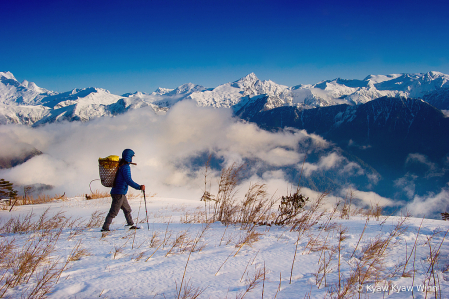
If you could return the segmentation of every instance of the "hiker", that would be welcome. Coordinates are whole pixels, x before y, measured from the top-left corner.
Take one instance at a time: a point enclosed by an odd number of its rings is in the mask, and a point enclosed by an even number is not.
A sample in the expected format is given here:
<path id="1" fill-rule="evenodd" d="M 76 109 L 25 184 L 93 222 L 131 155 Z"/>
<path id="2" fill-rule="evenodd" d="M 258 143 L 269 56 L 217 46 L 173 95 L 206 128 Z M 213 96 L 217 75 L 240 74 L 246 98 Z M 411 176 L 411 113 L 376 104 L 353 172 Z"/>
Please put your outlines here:
<path id="1" fill-rule="evenodd" d="M 131 177 L 131 173 L 130 164 L 134 164 L 132 162 L 132 158 L 135 154 L 133 150 L 129 149 L 125 149 L 122 154 L 122 158 L 119 163 L 119 167 L 116 174 L 114 182 L 113 187 L 110 192 L 112 199 L 111 207 L 101 230 L 102 232 L 110 230 L 110 225 L 114 217 L 118 215 L 120 209 L 122 209 L 124 213 L 127 222 L 127 226 L 130 226 L 130 229 L 136 229 L 140 228 L 134 225 L 131 214 L 131 208 L 126 197 L 129 185 L 135 189 L 145 191 L 145 185 L 140 185 L 134 182 Z"/>

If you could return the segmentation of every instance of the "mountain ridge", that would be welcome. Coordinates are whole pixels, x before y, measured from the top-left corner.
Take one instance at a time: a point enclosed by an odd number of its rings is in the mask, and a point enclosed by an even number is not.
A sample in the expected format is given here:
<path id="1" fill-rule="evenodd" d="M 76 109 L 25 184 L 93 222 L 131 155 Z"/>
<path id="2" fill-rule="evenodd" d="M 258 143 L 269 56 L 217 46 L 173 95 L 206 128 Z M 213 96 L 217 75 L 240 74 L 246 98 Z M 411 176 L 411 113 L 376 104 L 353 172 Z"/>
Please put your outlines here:
<path id="1" fill-rule="evenodd" d="M 71 121 L 87 121 L 94 118 L 105 116 L 112 116 L 123 113 L 131 109 L 136 109 L 149 106 L 156 112 L 164 112 L 178 102 L 184 100 L 193 100 L 198 106 L 220 108 L 231 108 L 238 111 L 252 101 L 264 96 L 269 97 L 261 109 L 268 110 L 280 107 L 296 107 L 300 110 L 345 104 L 352 105 L 360 105 L 381 97 L 393 97 L 422 98 L 432 104 L 438 105 L 438 109 L 449 110 L 449 75 L 434 71 L 426 73 L 377 75 L 369 75 L 362 80 L 337 78 L 332 80 L 325 80 L 315 84 L 301 85 L 290 87 L 278 84 L 270 80 L 260 80 L 253 72 L 235 81 L 222 84 L 214 88 L 209 88 L 191 83 L 184 84 L 174 89 L 160 88 L 150 94 L 141 92 L 129 93 L 121 95 L 115 95 L 104 89 L 93 87 L 72 90 L 67 92 L 58 93 L 39 87 L 34 83 L 25 80 L 21 83 L 17 81 L 11 72 L 0 72 L 0 124 L 14 123 L 29 125 L 41 125 L 46 123 L 64 120 Z M 73 106 L 72 113 L 68 113 L 68 106 Z M 115 109 L 107 109 L 111 105 L 115 105 Z"/>

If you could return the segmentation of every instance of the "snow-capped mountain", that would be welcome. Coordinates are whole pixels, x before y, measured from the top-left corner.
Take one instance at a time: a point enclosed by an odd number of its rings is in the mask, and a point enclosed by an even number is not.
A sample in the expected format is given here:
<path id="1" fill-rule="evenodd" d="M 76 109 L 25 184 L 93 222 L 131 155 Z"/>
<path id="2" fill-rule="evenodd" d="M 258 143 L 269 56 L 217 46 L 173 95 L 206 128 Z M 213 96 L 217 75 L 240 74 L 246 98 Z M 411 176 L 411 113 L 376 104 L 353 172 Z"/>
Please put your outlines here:
<path id="1" fill-rule="evenodd" d="M 227 108 L 238 106 L 245 102 L 252 97 L 264 94 L 269 96 L 273 99 L 285 99 L 285 92 L 290 89 L 286 86 L 277 84 L 270 80 L 264 81 L 259 80 L 254 73 L 252 73 L 234 82 L 224 84 L 212 89 L 192 93 L 189 98 L 197 102 L 198 106 L 206 106 L 218 108 L 224 107 Z M 282 104 L 286 101 L 281 100 Z"/>
<path id="2" fill-rule="evenodd" d="M 430 72 L 423 74 L 401 74 L 369 76 L 362 80 L 347 80 L 339 78 L 325 81 L 312 85 L 300 85 L 292 87 L 277 84 L 270 80 L 264 81 L 259 80 L 254 73 L 252 73 L 237 81 L 221 85 L 213 89 L 200 92 L 194 92 L 189 96 L 200 106 L 223 107 L 231 107 L 236 111 L 263 96 L 267 98 L 262 110 L 269 110 L 277 107 L 292 106 L 302 109 L 309 109 L 343 104 L 356 105 L 366 103 L 374 99 L 386 96 L 393 97 L 420 98 L 437 90 L 449 88 L 449 75 L 437 72 Z"/>
<path id="3" fill-rule="evenodd" d="M 269 110 L 277 107 L 292 106 L 301 110 L 345 104 L 352 105 L 360 105 L 384 96 L 393 97 L 422 98 L 430 103 L 438 103 L 438 109 L 449 110 L 449 104 L 446 98 L 449 88 L 449 75 L 437 72 L 432 72 L 421 74 L 371 75 L 362 80 L 348 80 L 339 78 L 332 80 L 323 81 L 313 85 L 299 85 L 292 87 L 278 84 L 270 80 L 259 80 L 256 75 L 252 73 L 236 81 L 223 84 L 214 88 L 208 88 L 190 83 L 184 84 L 175 89 L 159 88 L 150 94 L 141 92 L 129 93 L 120 96 L 112 94 L 108 91 L 100 88 L 92 88 L 75 89 L 69 92 L 59 93 L 40 88 L 35 83 L 26 81 L 19 83 L 10 72 L 2 72 L 0 76 L 0 124 L 14 123 L 30 125 L 37 125 L 65 120 L 72 121 L 86 121 L 99 117 L 116 115 L 135 108 L 150 107 L 157 112 L 163 112 L 178 102 L 184 100 L 194 100 L 198 106 L 221 108 L 231 108 L 236 112 L 242 113 L 252 107 L 254 102 L 260 103 L 259 98 L 265 98 L 263 106 L 256 105 L 258 110 L 251 113 Z"/>
<path id="4" fill-rule="evenodd" d="M 26 80 L 21 83 L 17 81 L 13 74 L 9 72 L 0 72 L 0 105 L 34 105 L 40 100 L 45 97 L 50 96 L 56 94 L 56 93 L 37 86 L 35 83 L 26 81 Z"/>
<path id="5" fill-rule="evenodd" d="M 106 90 L 98 88 L 88 88 L 84 89 L 75 89 L 70 92 L 63 93 L 48 97 L 41 100 L 41 106 L 48 108 L 48 113 L 33 125 L 38 125 L 66 120 L 71 121 L 87 121 L 99 117 L 116 115 L 124 112 L 130 109 L 134 109 L 151 106 L 158 110 L 158 107 L 147 103 L 139 99 L 134 99 L 124 98 L 112 94 Z"/>
<path id="6" fill-rule="evenodd" d="M 420 98 L 429 93 L 441 88 L 449 87 L 449 76 L 438 72 L 429 72 L 422 74 L 405 74 L 379 75 L 377 76 L 371 75 L 362 80 L 345 80 L 340 78 L 330 81 L 324 81 L 314 86 L 315 88 L 319 88 L 327 92 L 328 95 L 335 98 L 339 97 L 348 103 L 357 104 L 364 103 L 377 98 L 386 96 L 391 97 Z"/>
<path id="7" fill-rule="evenodd" d="M 126 112 L 128 110 L 146 107 L 150 107 L 157 112 L 164 111 L 157 105 L 152 104 L 145 101 L 139 97 L 124 97 L 112 94 L 108 91 L 100 88 L 93 88 L 75 89 L 69 92 L 59 93 L 48 91 L 38 87 L 33 83 L 20 83 L 11 75 L 7 76 L 3 75 L 0 87 L 0 91 L 4 90 L 8 91 L 0 95 L 0 124 L 14 123 L 35 126 L 47 123 L 63 121 L 87 121 L 98 117 L 115 115 Z"/>
<path id="8" fill-rule="evenodd" d="M 132 94 L 128 94 L 122 95 L 131 100 L 138 100 L 155 105 L 161 108 L 170 108 L 176 103 L 189 97 L 192 93 L 199 92 L 206 90 L 206 88 L 200 85 L 196 85 L 191 83 L 187 83 L 180 86 L 175 89 L 159 88 L 153 93 L 149 94 L 138 92 Z"/>

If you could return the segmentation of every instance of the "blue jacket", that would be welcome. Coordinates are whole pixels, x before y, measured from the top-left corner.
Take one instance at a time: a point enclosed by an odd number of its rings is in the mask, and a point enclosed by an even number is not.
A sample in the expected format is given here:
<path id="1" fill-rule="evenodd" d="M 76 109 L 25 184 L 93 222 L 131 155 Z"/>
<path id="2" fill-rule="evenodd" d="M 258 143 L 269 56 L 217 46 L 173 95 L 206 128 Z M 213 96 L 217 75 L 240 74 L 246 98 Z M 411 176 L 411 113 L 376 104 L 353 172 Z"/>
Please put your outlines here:
<path id="1" fill-rule="evenodd" d="M 128 185 L 135 189 L 140 190 L 140 185 L 134 182 L 131 177 L 131 172 L 130 165 L 126 163 L 118 169 L 115 182 L 115 186 L 111 190 L 110 194 L 121 194 L 126 195 L 128 189 Z M 122 159 L 130 164 L 132 162 L 132 158 L 135 152 L 130 149 L 125 149 L 122 154 Z"/>

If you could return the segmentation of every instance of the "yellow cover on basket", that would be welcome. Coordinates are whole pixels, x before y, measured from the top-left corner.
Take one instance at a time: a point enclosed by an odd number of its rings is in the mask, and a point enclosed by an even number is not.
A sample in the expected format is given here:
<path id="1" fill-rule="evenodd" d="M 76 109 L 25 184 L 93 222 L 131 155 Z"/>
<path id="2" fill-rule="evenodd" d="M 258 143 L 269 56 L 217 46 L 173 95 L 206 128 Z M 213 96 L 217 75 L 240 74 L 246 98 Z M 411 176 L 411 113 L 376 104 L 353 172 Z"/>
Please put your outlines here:
<path id="1" fill-rule="evenodd" d="M 119 156 L 113 155 L 111 155 L 105 158 L 99 158 L 99 160 L 98 160 L 100 165 L 107 169 L 114 168 L 118 166 L 118 163 L 120 159 Z"/>
<path id="2" fill-rule="evenodd" d="M 118 169 L 120 159 L 119 156 L 113 155 L 111 155 L 105 158 L 99 158 L 99 172 L 101 183 L 103 186 L 108 187 L 113 187 L 114 183 L 115 176 Z"/>

